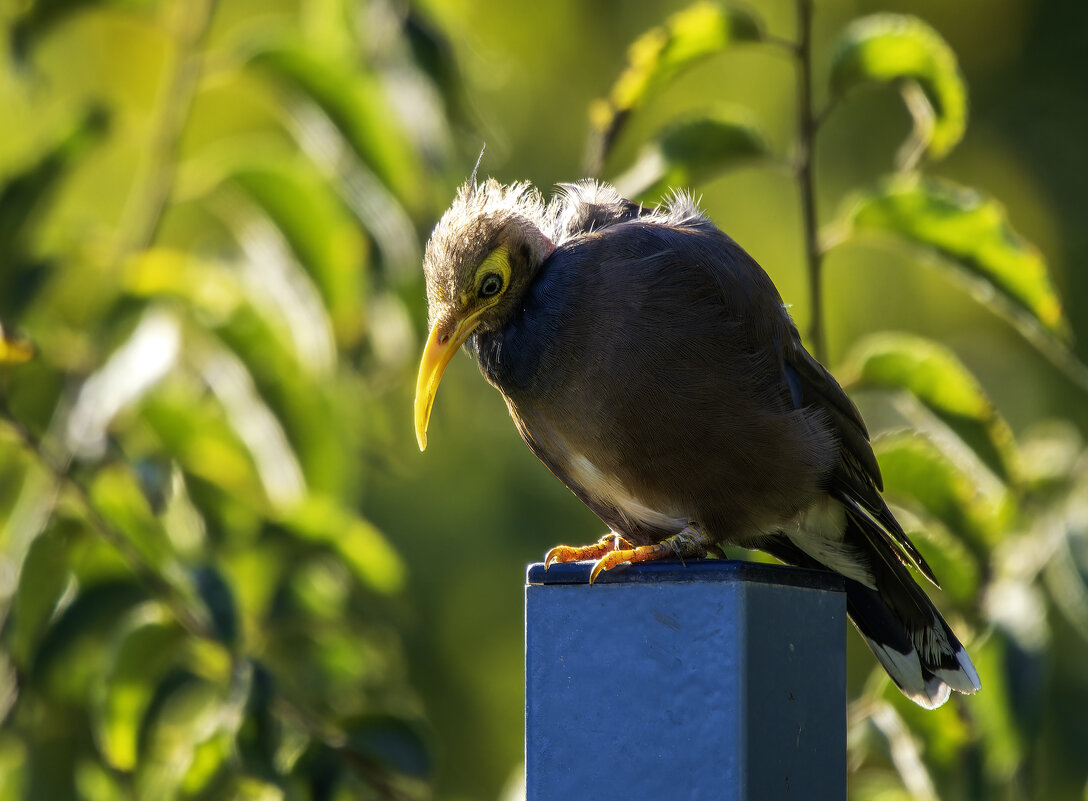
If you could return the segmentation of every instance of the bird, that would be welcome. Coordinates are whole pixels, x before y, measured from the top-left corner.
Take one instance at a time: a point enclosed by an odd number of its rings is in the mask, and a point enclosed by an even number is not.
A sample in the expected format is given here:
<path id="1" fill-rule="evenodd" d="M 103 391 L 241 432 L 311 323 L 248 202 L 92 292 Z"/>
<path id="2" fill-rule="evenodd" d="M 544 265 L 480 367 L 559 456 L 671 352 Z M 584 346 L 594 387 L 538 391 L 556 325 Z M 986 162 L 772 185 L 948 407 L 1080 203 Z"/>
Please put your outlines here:
<path id="1" fill-rule="evenodd" d="M 528 182 L 477 181 L 475 170 L 432 230 L 422 259 L 430 324 L 418 374 L 413 416 L 420 451 L 426 450 L 429 419 L 442 374 L 462 345 L 506 402 L 511 418 L 528 447 L 607 527 L 609 533 L 588 546 L 557 545 L 545 556 L 545 564 L 595 560 L 590 583 L 606 569 L 663 558 L 698 559 L 732 545 L 761 550 L 790 565 L 837 572 L 843 577 L 848 616 L 897 687 L 922 708 L 939 708 L 954 691 L 970 694 L 980 689 L 979 675 L 963 645 L 911 573 L 911 567 L 939 588 L 937 578 L 884 501 L 881 475 L 865 422 L 835 378 L 806 349 L 776 286 L 751 255 L 713 223 L 690 192 L 673 191 L 654 207 L 635 203 L 606 183 L 590 179 L 559 185 L 548 201 Z"/>

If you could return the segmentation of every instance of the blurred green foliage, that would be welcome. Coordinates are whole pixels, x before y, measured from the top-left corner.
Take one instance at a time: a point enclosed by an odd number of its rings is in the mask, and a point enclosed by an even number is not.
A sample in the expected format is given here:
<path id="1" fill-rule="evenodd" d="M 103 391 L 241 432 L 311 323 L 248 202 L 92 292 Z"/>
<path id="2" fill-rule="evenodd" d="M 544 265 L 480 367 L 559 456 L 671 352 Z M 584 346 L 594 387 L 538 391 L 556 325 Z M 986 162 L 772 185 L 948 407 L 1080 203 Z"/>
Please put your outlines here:
<path id="1" fill-rule="evenodd" d="M 0 14 L 0 477 L 0 798 L 475 798 L 515 797 L 521 749 L 521 567 L 558 542 L 596 540 L 601 525 L 522 447 L 498 395 L 459 357 L 445 377 L 426 459 L 417 454 L 411 429 L 410 396 L 424 315 L 420 244 L 487 139 L 483 172 L 545 186 L 593 170 L 647 202 L 679 183 L 693 186 L 714 218 L 768 268 L 804 330 L 812 321 L 798 187 L 796 0 L 732 6 L 691 0 L 539 4 L 429 0 L 5 0 Z M 903 701 L 856 638 L 850 638 L 851 798 L 1066 798 L 1086 792 L 1088 744 L 1088 515 L 1084 349 L 1088 236 L 1079 221 L 1088 133 L 1088 77 L 1080 38 L 1088 13 L 1025 1 L 827 0 L 815 8 L 811 72 L 819 129 L 813 156 L 828 360 L 870 420 L 890 499 L 945 588 L 935 596 L 975 657 L 985 689 L 928 713 Z"/>

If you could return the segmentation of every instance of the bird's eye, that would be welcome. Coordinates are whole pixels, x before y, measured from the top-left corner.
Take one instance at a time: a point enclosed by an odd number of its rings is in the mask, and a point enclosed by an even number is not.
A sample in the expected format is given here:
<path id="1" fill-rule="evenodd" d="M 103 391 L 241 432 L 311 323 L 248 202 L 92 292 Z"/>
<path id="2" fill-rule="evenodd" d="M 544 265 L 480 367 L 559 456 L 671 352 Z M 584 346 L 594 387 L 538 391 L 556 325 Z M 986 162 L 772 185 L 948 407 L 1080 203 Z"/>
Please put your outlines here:
<path id="1" fill-rule="evenodd" d="M 503 289 L 503 279 L 498 273 L 487 273 L 481 282 L 478 291 L 479 298 L 489 298 L 498 294 Z"/>

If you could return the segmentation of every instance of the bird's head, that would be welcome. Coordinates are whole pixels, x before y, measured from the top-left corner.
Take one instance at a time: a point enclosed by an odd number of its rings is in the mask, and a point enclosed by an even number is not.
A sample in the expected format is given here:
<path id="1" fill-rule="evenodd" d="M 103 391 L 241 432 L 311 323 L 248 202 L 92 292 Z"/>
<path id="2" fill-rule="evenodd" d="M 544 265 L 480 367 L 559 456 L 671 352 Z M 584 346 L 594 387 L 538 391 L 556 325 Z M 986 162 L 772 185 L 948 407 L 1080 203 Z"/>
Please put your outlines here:
<path id="1" fill-rule="evenodd" d="M 430 331 L 420 365 L 414 409 L 417 440 L 421 450 L 426 448 L 426 433 L 431 409 L 443 372 L 457 350 L 476 331 L 497 331 L 510 319 L 533 276 L 555 247 L 543 229 L 548 228 L 546 208 L 538 192 L 526 183 L 504 186 L 491 178 L 480 185 L 470 181 L 461 187 L 452 205 L 438 222 L 426 246 L 424 264 L 429 310 Z"/>

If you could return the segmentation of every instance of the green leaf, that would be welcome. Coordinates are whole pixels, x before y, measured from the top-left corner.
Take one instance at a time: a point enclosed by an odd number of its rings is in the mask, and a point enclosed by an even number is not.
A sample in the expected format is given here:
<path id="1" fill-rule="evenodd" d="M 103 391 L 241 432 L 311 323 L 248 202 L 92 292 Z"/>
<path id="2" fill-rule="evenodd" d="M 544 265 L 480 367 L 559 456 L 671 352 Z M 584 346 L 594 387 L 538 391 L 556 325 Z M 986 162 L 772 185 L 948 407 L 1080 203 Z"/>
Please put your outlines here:
<path id="1" fill-rule="evenodd" d="M 299 261 L 307 270 L 319 288 L 332 320 L 337 339 L 342 347 L 350 347 L 358 343 L 365 331 L 365 283 L 366 243 L 352 217 L 330 187 L 311 170 L 288 163 L 244 167 L 234 173 L 230 178 L 246 191 L 283 233 Z"/>
<path id="2" fill-rule="evenodd" d="M 201 259 L 187 252 L 165 248 L 153 248 L 137 253 L 125 262 L 122 273 L 122 286 L 129 294 L 142 298 L 162 297 L 183 300 L 203 316 L 205 324 L 211 326 L 229 317 L 246 302 L 245 292 L 236 273 L 223 263 Z"/>
<path id="3" fill-rule="evenodd" d="M 134 770 L 138 762 L 140 730 L 158 684 L 179 658 L 185 641 L 185 632 L 164 614 L 158 604 L 150 603 L 134 610 L 128 617 L 117 641 L 95 720 L 95 729 L 99 747 L 104 758 L 113 768 L 127 772 Z"/>
<path id="4" fill-rule="evenodd" d="M 117 466 L 110 466 L 97 471 L 90 490 L 90 496 L 96 510 L 106 522 L 119 531 L 149 565 L 157 567 L 163 566 L 173 553 L 170 543 L 160 521 L 155 517 L 137 479 L 127 469 Z"/>
<path id="5" fill-rule="evenodd" d="M 712 114 L 691 118 L 668 127 L 643 148 L 637 162 L 614 182 L 626 197 L 657 198 L 669 189 L 693 186 L 710 180 L 723 171 L 746 164 L 767 154 L 769 150 L 767 139 L 744 109 L 721 109 Z"/>
<path id="6" fill-rule="evenodd" d="M 25 670 L 70 577 L 67 567 L 69 552 L 70 522 L 60 518 L 53 518 L 48 528 L 36 537 L 27 552 L 19 574 L 19 582 L 13 602 L 7 644 L 16 663 Z"/>
<path id="7" fill-rule="evenodd" d="M 2 731 L 0 735 L 0 801 L 20 801 L 26 798 L 27 772 L 28 756 L 26 743 L 9 731 Z"/>
<path id="8" fill-rule="evenodd" d="M 347 742 L 343 749 L 351 765 L 362 770 L 365 777 L 371 775 L 375 764 L 411 777 L 426 778 L 434 768 L 431 752 L 419 727 L 401 718 L 390 715 L 375 714 L 360 717 L 346 724 Z"/>
<path id="9" fill-rule="evenodd" d="M 908 536 L 917 547 L 940 581 L 942 595 L 962 609 L 972 609 L 976 605 L 980 590 L 980 568 L 977 560 L 960 539 L 956 537 L 942 524 L 935 519 L 926 517 L 916 523 L 909 514 L 899 514 L 900 520 Z"/>
<path id="10" fill-rule="evenodd" d="M 143 798 L 173 798 L 177 789 L 196 790 L 230 756 L 222 729 L 232 723 L 233 715 L 227 707 L 227 690 L 217 682 L 210 682 L 189 671 L 177 670 L 168 673 L 157 686 L 146 713 L 140 741 L 141 748 L 136 773 L 136 796 Z"/>
<path id="11" fill-rule="evenodd" d="M 239 630 L 238 612 L 229 582 L 216 567 L 208 565 L 194 569 L 191 573 L 192 583 L 204 606 L 213 631 L 218 641 L 233 650 L 238 644 Z"/>
<path id="12" fill-rule="evenodd" d="M 89 151 L 103 139 L 108 129 L 108 114 L 102 107 L 92 107 L 35 162 L 0 183 L 0 252 L 3 256 L 3 268 L 0 272 L 0 317 L 9 318 L 17 317 L 34 299 L 50 275 L 51 265 L 33 257 L 32 237 L 45 210 L 60 188 L 64 179 Z M 24 352 L 16 348 L 15 355 Z"/>
<path id="13" fill-rule="evenodd" d="M 984 552 L 1003 538 L 1013 510 L 1009 492 L 999 487 L 988 487 L 965 466 L 958 463 L 932 440 L 915 434 L 903 432 L 876 438 L 873 443 L 889 495 L 894 498 L 911 499 L 976 550 Z"/>
<path id="14" fill-rule="evenodd" d="M 598 163 L 603 162 L 628 116 L 642 105 L 651 94 L 699 62 L 726 49 L 734 43 L 756 41 L 762 37 L 760 24 L 754 16 L 744 11 L 726 8 L 708 0 L 700 0 L 687 8 L 670 16 L 664 24 L 648 30 L 632 43 L 628 50 L 628 63 L 611 89 L 607 98 L 596 101 L 590 108 L 591 125 L 598 139 Z"/>
<path id="15" fill-rule="evenodd" d="M 383 87 L 374 75 L 359 69 L 356 64 L 298 45 L 287 44 L 259 51 L 252 58 L 253 64 L 264 69 L 279 81 L 306 95 L 324 111 L 359 157 L 409 211 L 419 211 L 423 202 L 422 189 L 425 185 L 421 164 L 385 95 Z"/>
<path id="16" fill-rule="evenodd" d="M 52 623 L 35 654 L 29 674 L 34 684 L 50 697 L 79 705 L 85 704 L 91 688 L 97 685 L 105 671 L 109 653 L 109 637 L 119 621 L 130 608 L 146 599 L 146 589 L 132 581 L 119 580 L 106 582 L 84 589 Z"/>
<path id="17" fill-rule="evenodd" d="M 876 191 L 856 199 L 846 221 L 854 233 L 868 231 L 894 235 L 937 254 L 977 286 L 979 299 L 1022 326 L 1026 317 L 1052 335 L 1068 340 L 1071 332 L 1049 277 L 1046 263 L 1040 252 L 1010 228 L 1003 205 L 979 192 L 942 181 L 906 174 L 888 181 Z"/>
<path id="18" fill-rule="evenodd" d="M 1020 474 L 1015 441 L 1011 430 L 975 377 L 950 349 L 932 340 L 905 333 L 882 332 L 862 339 L 852 348 L 838 374 L 847 390 L 874 388 L 907 390 L 930 410 L 955 428 L 959 422 L 966 421 L 980 427 L 998 457 L 997 469 L 1006 480 L 1017 482 Z"/>
<path id="19" fill-rule="evenodd" d="M 363 585 L 386 594 L 398 591 L 404 584 L 405 570 L 402 560 L 380 531 L 369 522 L 337 504 L 332 498 L 310 495 L 282 519 L 283 524 L 302 539 L 321 544 L 338 553 Z"/>
<path id="20" fill-rule="evenodd" d="M 963 138 L 967 120 L 967 89 L 953 50 L 934 29 L 916 17 L 894 14 L 877 14 L 855 20 L 843 31 L 833 56 L 830 80 L 833 97 L 839 97 L 856 86 L 868 83 L 898 83 L 917 88 L 905 96 L 915 124 L 914 137 L 933 159 L 943 157 Z"/>
<path id="21" fill-rule="evenodd" d="M 1024 757 L 1025 745 L 1021 732 L 1018 728 L 1010 694 L 1012 690 L 1010 686 L 1007 665 L 1009 645 L 997 629 L 981 646 L 973 649 L 972 657 L 980 675 L 984 676 L 985 689 L 977 695 L 977 703 L 972 704 L 972 714 L 981 737 L 984 769 L 990 778 L 1000 785 L 1013 780 Z"/>

